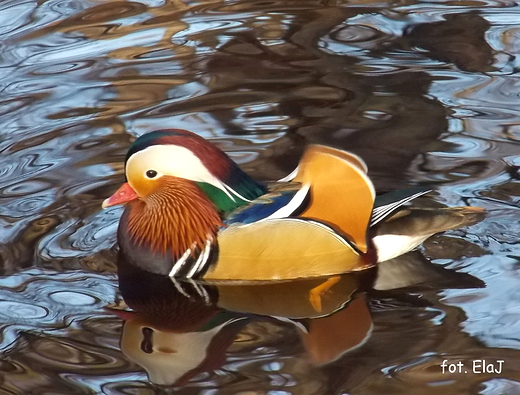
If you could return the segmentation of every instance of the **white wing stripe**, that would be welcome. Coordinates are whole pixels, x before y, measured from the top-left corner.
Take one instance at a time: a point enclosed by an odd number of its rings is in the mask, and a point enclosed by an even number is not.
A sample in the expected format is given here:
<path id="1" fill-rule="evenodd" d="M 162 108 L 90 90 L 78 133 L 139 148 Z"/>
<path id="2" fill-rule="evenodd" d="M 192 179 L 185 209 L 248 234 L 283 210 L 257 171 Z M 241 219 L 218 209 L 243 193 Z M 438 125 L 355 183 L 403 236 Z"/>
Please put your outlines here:
<path id="1" fill-rule="evenodd" d="M 400 200 L 389 204 L 374 208 L 371 219 L 370 226 L 373 226 L 378 223 L 392 213 L 396 209 L 412 200 L 429 192 L 430 191 L 422 191 L 409 196 L 404 198 Z"/>
<path id="2" fill-rule="evenodd" d="M 310 184 L 307 184 L 302 186 L 302 187 L 293 197 L 288 204 L 282 207 L 267 217 L 256 222 L 264 221 L 269 219 L 284 218 L 288 217 L 299 208 L 304 201 L 307 196 L 310 189 Z"/>
<path id="3" fill-rule="evenodd" d="M 296 167 L 293 171 L 286 176 L 278 180 L 280 182 L 288 182 L 293 180 L 296 176 L 299 170 L 299 167 Z"/>

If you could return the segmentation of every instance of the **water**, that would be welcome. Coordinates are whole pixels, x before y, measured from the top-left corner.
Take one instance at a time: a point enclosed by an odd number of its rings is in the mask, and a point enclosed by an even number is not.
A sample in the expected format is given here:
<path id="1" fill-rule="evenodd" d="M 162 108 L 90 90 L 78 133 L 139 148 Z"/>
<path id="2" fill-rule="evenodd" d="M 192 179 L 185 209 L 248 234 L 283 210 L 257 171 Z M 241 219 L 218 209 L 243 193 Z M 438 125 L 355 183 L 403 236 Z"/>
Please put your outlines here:
<path id="1" fill-rule="evenodd" d="M 170 0 L 113 1 L 60 0 L 52 1 L 0 1 L 0 271 L 0 392 L 7 394 L 153 394 L 158 393 L 247 394 L 520 394 L 518 235 L 520 190 L 518 63 L 520 7 L 514 1 L 219 1 L 205 2 Z M 122 319 L 105 307 L 121 300 L 115 269 L 115 231 L 121 208 L 102 211 L 99 204 L 122 182 L 122 159 L 133 137 L 156 128 L 187 128 L 213 141 L 258 179 L 278 179 L 292 170 L 307 143 L 322 143 L 353 151 L 365 158 L 377 190 L 385 191 L 413 185 L 431 185 L 436 192 L 427 199 L 450 205 L 480 205 L 489 211 L 487 219 L 477 225 L 431 238 L 419 251 L 401 261 L 406 273 L 418 269 L 417 282 L 404 289 L 388 289 L 396 279 L 382 277 L 366 297 L 360 284 L 351 303 L 349 294 L 336 308 L 345 307 L 333 316 L 293 322 L 240 312 L 216 334 L 224 339 L 215 359 L 175 388 L 151 384 L 144 367 L 121 351 Z M 473 374 L 472 362 L 483 359 L 489 362 L 504 360 L 502 373 Z M 441 374 L 441 361 L 463 362 L 469 373 Z M 310 325 L 331 342 L 312 347 L 307 334 Z M 175 323 L 152 322 L 157 333 Z M 308 301 L 294 297 L 296 307 Z"/>

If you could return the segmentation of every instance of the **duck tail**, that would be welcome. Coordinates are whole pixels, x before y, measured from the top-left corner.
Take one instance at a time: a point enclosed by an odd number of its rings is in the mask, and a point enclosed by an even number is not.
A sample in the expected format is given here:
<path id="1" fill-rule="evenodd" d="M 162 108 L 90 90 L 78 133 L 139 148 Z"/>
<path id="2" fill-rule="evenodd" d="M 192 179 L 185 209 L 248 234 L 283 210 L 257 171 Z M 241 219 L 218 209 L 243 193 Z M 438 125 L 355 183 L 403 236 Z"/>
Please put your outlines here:
<path id="1" fill-rule="evenodd" d="M 399 211 L 390 217 L 374 226 L 372 229 L 372 236 L 378 252 L 378 262 L 382 262 L 393 258 L 412 250 L 428 238 L 437 233 L 473 225 L 483 220 L 486 215 L 486 210 L 480 207 L 466 207 L 420 208 L 406 208 Z"/>

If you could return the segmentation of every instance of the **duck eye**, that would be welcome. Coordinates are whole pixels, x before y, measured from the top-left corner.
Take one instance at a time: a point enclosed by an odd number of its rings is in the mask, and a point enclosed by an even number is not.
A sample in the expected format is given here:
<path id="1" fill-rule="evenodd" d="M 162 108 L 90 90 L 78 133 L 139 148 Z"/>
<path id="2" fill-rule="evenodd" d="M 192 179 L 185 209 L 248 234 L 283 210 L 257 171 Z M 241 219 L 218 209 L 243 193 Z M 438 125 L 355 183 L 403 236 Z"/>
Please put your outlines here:
<path id="1" fill-rule="evenodd" d="M 157 171 L 153 170 L 147 170 L 149 171 L 145 171 L 147 172 L 145 173 L 148 178 L 152 179 L 156 177 L 158 173 Z"/>

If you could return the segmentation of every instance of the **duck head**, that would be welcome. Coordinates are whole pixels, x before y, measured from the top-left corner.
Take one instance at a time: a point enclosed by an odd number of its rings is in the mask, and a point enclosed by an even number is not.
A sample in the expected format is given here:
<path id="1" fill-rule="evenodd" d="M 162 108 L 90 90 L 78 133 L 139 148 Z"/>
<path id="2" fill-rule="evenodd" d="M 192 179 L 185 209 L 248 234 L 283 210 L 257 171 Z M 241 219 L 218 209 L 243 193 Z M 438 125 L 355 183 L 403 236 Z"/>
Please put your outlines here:
<path id="1" fill-rule="evenodd" d="M 110 197 L 103 202 L 103 207 L 127 204 L 119 224 L 118 237 L 121 252 L 134 256 L 134 261 L 139 265 L 146 261 L 149 270 L 167 275 L 174 264 L 182 260 L 192 259 L 196 261 L 202 254 L 208 259 L 211 246 L 216 243 L 216 233 L 222 225 L 221 214 L 234 209 L 265 193 L 265 189 L 248 176 L 222 151 L 201 137 L 188 131 L 175 129 L 154 131 L 138 138 L 129 149 L 125 161 L 125 183 Z"/>
<path id="2" fill-rule="evenodd" d="M 265 193 L 265 188 L 256 182 L 246 174 L 221 150 L 196 134 L 185 130 L 173 129 L 150 132 L 139 137 L 128 150 L 125 160 L 125 175 L 126 181 L 116 193 L 104 201 L 103 207 L 125 203 L 138 198 L 145 200 L 153 199 L 162 183 L 170 177 L 191 181 L 203 191 L 220 212 L 230 211 Z"/>

